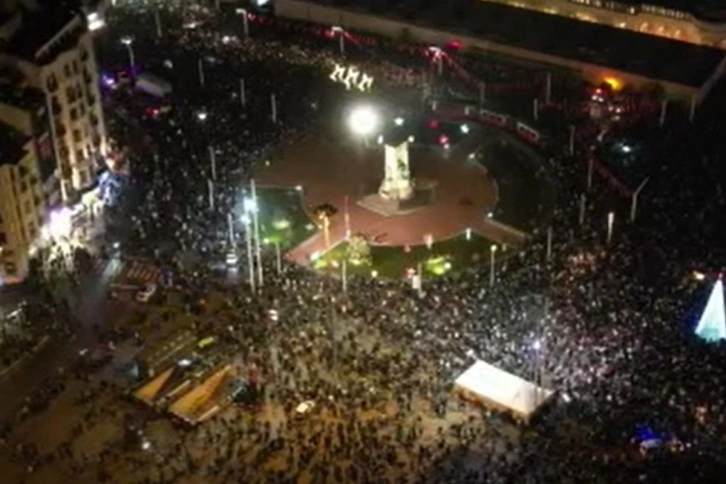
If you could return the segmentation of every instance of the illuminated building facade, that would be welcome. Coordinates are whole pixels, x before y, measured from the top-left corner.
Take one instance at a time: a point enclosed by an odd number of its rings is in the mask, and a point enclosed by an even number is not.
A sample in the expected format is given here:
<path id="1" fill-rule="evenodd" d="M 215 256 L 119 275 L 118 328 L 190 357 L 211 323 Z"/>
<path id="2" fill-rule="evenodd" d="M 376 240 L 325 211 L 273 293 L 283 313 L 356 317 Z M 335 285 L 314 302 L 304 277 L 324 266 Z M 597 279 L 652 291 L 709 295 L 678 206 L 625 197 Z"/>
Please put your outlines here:
<path id="1" fill-rule="evenodd" d="M 44 192 L 41 156 L 36 142 L 11 126 L 0 123 L 0 285 L 16 283 L 21 281 L 26 277 L 28 270 L 28 258 L 32 247 L 41 236 L 42 228 L 45 224 L 49 208 Z"/>
<path id="2" fill-rule="evenodd" d="M 687 11 L 675 0 L 652 0 L 647 3 L 624 0 L 619 1 L 607 0 L 479 0 L 573 18 L 587 22 L 591 22 L 700 45 L 706 45 L 726 49 L 726 3 L 719 9 L 707 9 L 708 2 L 692 2 L 698 10 Z"/>
<path id="3" fill-rule="evenodd" d="M 83 194 L 94 187 L 98 172 L 103 169 L 107 146 L 107 137 L 100 97 L 95 55 L 86 17 L 81 11 L 64 8 L 60 3 L 48 0 L 31 2 L 30 7 L 0 14 L 0 72 L 6 83 L 16 88 L 33 89 L 42 93 L 48 113 L 53 121 L 49 123 L 53 154 L 57 160 L 61 195 L 64 202 L 78 201 Z M 0 102 L 0 120 L 18 129 L 28 110 L 13 101 L 2 98 Z"/>

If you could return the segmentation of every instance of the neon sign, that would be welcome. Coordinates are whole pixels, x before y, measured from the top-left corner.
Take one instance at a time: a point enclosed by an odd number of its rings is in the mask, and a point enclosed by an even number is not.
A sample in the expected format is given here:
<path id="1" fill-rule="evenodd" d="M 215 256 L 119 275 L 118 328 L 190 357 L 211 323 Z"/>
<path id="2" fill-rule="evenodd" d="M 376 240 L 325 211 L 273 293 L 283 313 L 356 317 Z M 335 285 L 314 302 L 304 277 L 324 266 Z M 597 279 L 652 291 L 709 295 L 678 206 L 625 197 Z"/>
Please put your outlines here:
<path id="1" fill-rule="evenodd" d="M 332 81 L 344 84 L 347 90 L 355 88 L 363 92 L 371 91 L 374 79 L 354 66 L 344 66 L 339 64 L 335 64 L 333 71 L 329 77 Z"/>

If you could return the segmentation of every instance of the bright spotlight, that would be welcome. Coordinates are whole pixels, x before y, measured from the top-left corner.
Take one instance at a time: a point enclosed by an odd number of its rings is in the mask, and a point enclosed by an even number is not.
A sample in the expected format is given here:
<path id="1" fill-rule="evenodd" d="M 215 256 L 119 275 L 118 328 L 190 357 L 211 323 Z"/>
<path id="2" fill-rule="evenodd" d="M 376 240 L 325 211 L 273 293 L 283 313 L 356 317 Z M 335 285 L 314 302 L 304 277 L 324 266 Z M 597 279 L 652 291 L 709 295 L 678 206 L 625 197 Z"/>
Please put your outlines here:
<path id="1" fill-rule="evenodd" d="M 394 124 L 397 126 L 402 126 L 404 123 L 404 118 L 400 117 L 396 117 L 394 120 Z"/>
<path id="2" fill-rule="evenodd" d="M 197 113 L 197 118 L 201 121 L 203 121 L 207 119 L 208 115 L 205 111 L 201 111 Z"/>
<path id="3" fill-rule="evenodd" d="M 379 125 L 379 116 L 373 107 L 369 106 L 358 106 L 351 111 L 348 120 L 348 126 L 353 133 L 360 136 L 367 136 L 373 134 Z"/>
<path id="4" fill-rule="evenodd" d="M 50 215 L 48 230 L 50 236 L 54 238 L 61 238 L 70 236 L 72 229 L 72 223 L 71 210 L 67 208 L 54 211 Z"/>
<path id="5" fill-rule="evenodd" d="M 466 124 L 462 124 L 460 128 L 462 134 L 468 134 L 470 131 L 470 129 L 468 125 Z"/>

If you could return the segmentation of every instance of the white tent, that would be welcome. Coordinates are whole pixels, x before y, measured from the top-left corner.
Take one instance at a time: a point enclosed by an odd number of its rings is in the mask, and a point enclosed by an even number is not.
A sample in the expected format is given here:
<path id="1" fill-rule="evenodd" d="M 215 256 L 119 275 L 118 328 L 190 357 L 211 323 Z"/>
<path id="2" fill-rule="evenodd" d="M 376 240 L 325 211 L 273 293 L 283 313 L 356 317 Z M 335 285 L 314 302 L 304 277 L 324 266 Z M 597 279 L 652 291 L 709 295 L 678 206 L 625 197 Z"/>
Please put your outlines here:
<path id="1" fill-rule="evenodd" d="M 478 360 L 455 380 L 455 389 L 462 394 L 465 398 L 472 399 L 510 411 L 518 418 L 526 421 L 551 397 L 554 392 L 536 385 L 517 376 L 500 369 L 481 360 Z"/>

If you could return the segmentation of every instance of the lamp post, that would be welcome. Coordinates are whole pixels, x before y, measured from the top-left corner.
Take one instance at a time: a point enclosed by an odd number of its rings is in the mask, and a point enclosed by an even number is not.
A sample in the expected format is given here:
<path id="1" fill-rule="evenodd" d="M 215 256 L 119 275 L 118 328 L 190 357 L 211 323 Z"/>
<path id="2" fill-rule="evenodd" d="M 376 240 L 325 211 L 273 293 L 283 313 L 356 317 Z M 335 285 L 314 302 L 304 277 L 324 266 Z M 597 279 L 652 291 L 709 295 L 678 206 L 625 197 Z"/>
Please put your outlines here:
<path id="1" fill-rule="evenodd" d="M 608 245 L 611 243 L 614 222 L 615 216 L 614 212 L 609 212 L 607 216 L 607 237 L 606 241 Z"/>
<path id="2" fill-rule="evenodd" d="M 209 206 L 211 210 L 214 210 L 214 205 L 215 207 L 214 200 L 214 184 L 212 180 L 208 178 L 208 188 Z"/>
<path id="3" fill-rule="evenodd" d="M 213 181 L 217 181 L 216 159 L 214 147 L 210 146 L 208 148 L 210 160 L 211 176 Z"/>
<path id="4" fill-rule="evenodd" d="M 133 49 L 132 45 L 134 40 L 130 37 L 124 37 L 121 39 L 121 43 L 126 46 L 128 54 L 129 60 L 129 64 L 132 77 L 135 77 L 135 58 Z"/>
<path id="5" fill-rule="evenodd" d="M 631 204 L 630 219 L 631 223 L 635 223 L 636 216 L 637 204 L 638 196 L 649 180 L 649 177 L 645 179 L 633 193 L 631 199 Z"/>
<path id="6" fill-rule="evenodd" d="M 590 191 L 592 187 L 593 178 L 594 164 L 594 159 L 592 155 L 591 154 L 588 161 L 587 182 L 587 190 Z"/>
<path id="7" fill-rule="evenodd" d="M 347 294 L 347 286 L 348 288 L 347 279 L 347 260 L 345 257 L 342 261 L 341 271 L 342 281 L 342 289 L 344 294 Z"/>
<path id="8" fill-rule="evenodd" d="M 440 77 L 443 73 L 443 57 L 444 53 L 443 53 L 442 49 L 436 46 L 430 46 L 429 49 L 433 56 L 433 61 L 436 65 L 438 74 Z"/>
<path id="9" fill-rule="evenodd" d="M 552 76 L 551 72 L 547 72 L 546 77 L 545 101 L 548 105 L 551 103 L 552 85 Z"/>
<path id="10" fill-rule="evenodd" d="M 252 225 L 250 217 L 248 213 L 242 216 L 242 221 L 245 227 L 245 233 L 247 253 L 248 266 L 249 282 L 252 292 L 255 292 L 255 285 L 254 262 L 252 247 Z"/>
<path id="11" fill-rule="evenodd" d="M 497 246 L 498 245 L 494 244 L 490 246 L 490 287 L 494 287 L 495 277 L 495 255 L 497 250 Z"/>
<path id="12" fill-rule="evenodd" d="M 277 109 L 276 98 L 275 93 L 271 94 L 271 117 L 273 124 L 277 124 L 277 119 L 278 121 L 277 114 Z"/>
<path id="13" fill-rule="evenodd" d="M 234 13 L 240 14 L 242 15 L 243 21 L 243 32 L 244 38 L 245 40 L 249 38 L 249 33 L 248 14 L 247 10 L 244 8 L 237 8 Z"/>
<path id="14" fill-rule="evenodd" d="M 158 8 L 154 11 L 154 15 L 156 30 L 157 37 L 161 38 L 162 36 L 162 31 L 160 17 Z"/>
<path id="15" fill-rule="evenodd" d="M 261 260 L 260 235 L 259 232 L 259 205 L 257 197 L 256 186 L 254 179 L 252 179 L 250 183 L 251 184 L 252 200 L 252 211 L 255 236 L 255 249 L 258 268 L 258 285 L 261 289 L 263 285 L 263 270 Z"/>
<path id="16" fill-rule="evenodd" d="M 240 101 L 242 108 L 246 108 L 246 96 L 245 83 L 244 78 L 240 78 Z"/>
<path id="17" fill-rule="evenodd" d="M 339 52 L 341 56 L 345 56 L 345 36 L 346 34 L 343 28 L 339 26 L 334 26 L 330 28 L 332 33 L 338 37 L 339 41 Z"/>
<path id="18" fill-rule="evenodd" d="M 228 215 L 228 227 L 230 243 L 231 246 L 234 247 L 235 239 L 234 227 L 233 216 L 231 212 Z"/>
<path id="19" fill-rule="evenodd" d="M 575 148 L 575 135 L 576 129 L 574 125 L 570 125 L 569 128 L 569 152 L 570 156 L 574 156 Z"/>
<path id="20" fill-rule="evenodd" d="M 203 87 L 205 86 L 205 77 L 204 70 L 203 61 L 200 57 L 200 59 L 198 59 L 198 71 L 200 86 Z"/>
<path id="21" fill-rule="evenodd" d="M 546 261 L 550 263 L 552 252 L 552 243 L 553 231 L 552 226 L 549 226 L 547 230 L 547 235 L 546 256 Z"/>
<path id="22" fill-rule="evenodd" d="M 579 216 L 579 225 L 583 226 L 585 221 L 586 203 L 586 196 L 583 192 L 580 197 Z"/>

